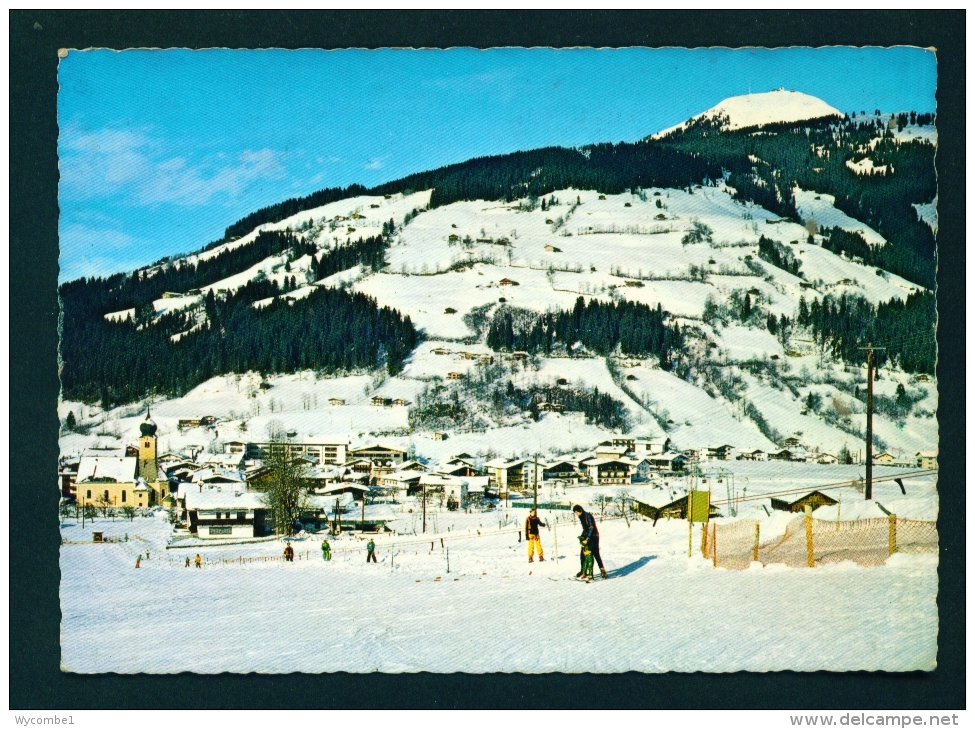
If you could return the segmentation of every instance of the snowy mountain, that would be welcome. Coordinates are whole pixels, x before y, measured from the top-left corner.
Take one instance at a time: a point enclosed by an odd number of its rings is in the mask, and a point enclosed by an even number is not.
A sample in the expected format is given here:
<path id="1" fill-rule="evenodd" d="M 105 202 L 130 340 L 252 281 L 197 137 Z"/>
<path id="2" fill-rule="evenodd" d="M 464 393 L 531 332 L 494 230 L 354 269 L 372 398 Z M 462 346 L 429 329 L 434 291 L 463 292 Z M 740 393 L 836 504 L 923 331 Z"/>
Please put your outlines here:
<path id="1" fill-rule="evenodd" d="M 652 138 L 661 138 L 676 130 L 685 128 L 693 122 L 700 120 L 718 120 L 721 130 L 732 130 L 778 123 L 782 123 L 844 116 L 841 112 L 820 99 L 797 91 L 781 88 L 770 92 L 749 94 L 727 98 L 716 105 L 684 122 L 654 134 Z"/>
<path id="2" fill-rule="evenodd" d="M 878 446 L 900 458 L 937 446 L 937 386 L 934 378 L 932 263 L 935 188 L 931 121 L 923 115 L 842 120 L 835 109 L 808 95 L 782 90 L 728 99 L 695 119 L 719 119 L 722 132 L 687 125 L 686 134 L 629 145 L 596 145 L 582 150 L 552 149 L 471 160 L 317 204 L 314 196 L 273 206 L 230 227 L 224 240 L 210 249 L 109 279 L 71 282 L 60 287 L 65 316 L 62 419 L 71 412 L 77 428 L 61 437 L 64 453 L 124 440 L 137 431 L 141 403 L 151 399 L 165 449 L 176 450 L 216 436 L 176 426 L 193 413 L 220 417 L 220 439 L 249 438 L 284 425 L 302 438 L 347 434 L 355 444 L 381 438 L 432 459 L 456 453 L 584 452 L 613 432 L 670 439 L 680 449 L 722 444 L 769 451 L 788 436 L 827 453 L 862 449 L 865 417 L 861 338 L 891 342 L 876 391 Z M 811 118 L 812 130 L 755 136 L 739 128 Z M 863 159 L 890 172 L 862 175 Z M 118 351 L 117 358 L 91 358 L 90 351 Z M 446 442 L 430 438 L 434 431 L 451 433 Z"/>

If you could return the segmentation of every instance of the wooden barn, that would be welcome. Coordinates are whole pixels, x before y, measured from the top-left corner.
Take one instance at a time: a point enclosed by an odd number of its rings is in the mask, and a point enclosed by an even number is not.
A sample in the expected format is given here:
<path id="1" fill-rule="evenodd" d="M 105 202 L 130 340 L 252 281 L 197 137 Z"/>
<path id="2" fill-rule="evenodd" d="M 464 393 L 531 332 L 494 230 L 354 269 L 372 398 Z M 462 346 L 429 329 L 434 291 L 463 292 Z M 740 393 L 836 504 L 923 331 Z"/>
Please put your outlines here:
<path id="1" fill-rule="evenodd" d="M 791 512 L 802 512 L 808 504 L 813 510 L 825 505 L 834 505 L 838 501 L 819 491 L 813 491 L 791 502 L 784 500 L 773 498 L 771 500 L 771 505 L 773 509 Z"/>

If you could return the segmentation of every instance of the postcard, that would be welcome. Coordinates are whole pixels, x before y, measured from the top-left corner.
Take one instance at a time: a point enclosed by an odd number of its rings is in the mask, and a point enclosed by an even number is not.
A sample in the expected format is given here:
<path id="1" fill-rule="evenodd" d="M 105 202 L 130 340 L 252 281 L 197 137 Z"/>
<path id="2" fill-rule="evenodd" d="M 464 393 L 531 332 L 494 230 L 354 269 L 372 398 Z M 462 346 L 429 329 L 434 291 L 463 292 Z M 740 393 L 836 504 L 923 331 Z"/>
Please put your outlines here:
<path id="1" fill-rule="evenodd" d="M 323 50 L 65 50 L 59 65 L 60 534 L 61 670 L 74 673 L 525 672 L 931 671 L 937 666 L 938 492 L 936 56 L 930 48 L 826 48 Z"/>

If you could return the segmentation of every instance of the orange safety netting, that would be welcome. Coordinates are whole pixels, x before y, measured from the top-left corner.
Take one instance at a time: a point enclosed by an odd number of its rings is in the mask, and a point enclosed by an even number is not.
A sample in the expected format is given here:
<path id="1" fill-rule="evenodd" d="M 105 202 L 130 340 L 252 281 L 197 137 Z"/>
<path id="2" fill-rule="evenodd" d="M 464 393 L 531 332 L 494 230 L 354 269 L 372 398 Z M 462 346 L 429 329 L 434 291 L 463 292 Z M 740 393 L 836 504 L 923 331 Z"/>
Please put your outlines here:
<path id="1" fill-rule="evenodd" d="M 848 521 L 826 521 L 798 516 L 787 525 L 784 535 L 764 542 L 760 542 L 759 523 L 754 520 L 741 520 L 726 524 L 709 523 L 702 537 L 702 553 L 718 567 L 729 569 L 746 569 L 756 557 L 761 564 L 781 563 L 794 567 L 814 566 L 850 560 L 864 566 L 883 565 L 892 552 L 929 553 L 938 551 L 938 536 L 935 522 L 905 519 L 877 518 Z"/>

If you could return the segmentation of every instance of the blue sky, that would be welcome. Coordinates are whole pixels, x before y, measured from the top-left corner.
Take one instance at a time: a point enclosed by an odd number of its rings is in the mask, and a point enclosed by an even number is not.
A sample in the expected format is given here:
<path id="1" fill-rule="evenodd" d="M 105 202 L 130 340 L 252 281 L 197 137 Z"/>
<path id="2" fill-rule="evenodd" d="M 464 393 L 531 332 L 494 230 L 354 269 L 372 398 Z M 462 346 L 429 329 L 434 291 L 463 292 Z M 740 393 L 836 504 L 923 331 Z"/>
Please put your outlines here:
<path id="1" fill-rule="evenodd" d="M 773 50 L 681 49 L 561 50 L 550 49 L 322 51 L 259 50 L 72 51 L 59 65 L 59 119 L 61 280 L 131 269 L 171 254 L 190 251 L 220 237 L 226 226 L 255 209 L 297 195 L 354 182 L 370 185 L 472 157 L 551 145 L 571 146 L 603 141 L 633 141 L 692 116 L 730 96 L 784 87 L 814 95 L 843 111 L 935 111 L 936 64 L 933 52 L 916 49 L 802 48 Z"/>

